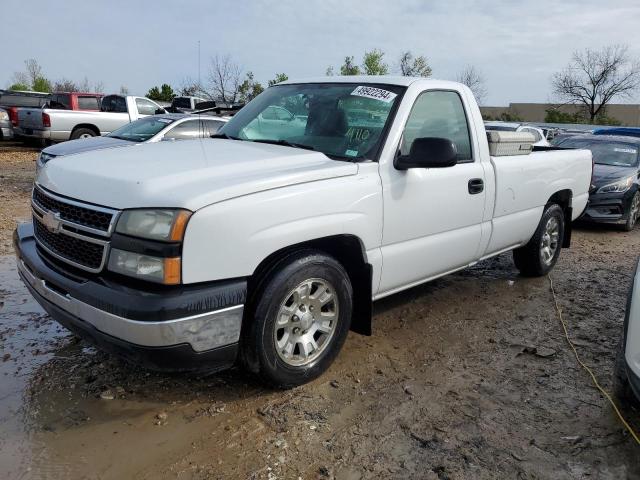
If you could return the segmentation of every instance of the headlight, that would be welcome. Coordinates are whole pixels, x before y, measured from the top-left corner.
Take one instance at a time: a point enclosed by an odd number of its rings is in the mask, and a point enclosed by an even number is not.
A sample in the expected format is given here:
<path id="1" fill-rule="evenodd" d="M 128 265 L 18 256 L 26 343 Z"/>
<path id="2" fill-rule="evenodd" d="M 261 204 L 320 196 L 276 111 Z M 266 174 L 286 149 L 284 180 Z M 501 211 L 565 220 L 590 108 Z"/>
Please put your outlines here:
<path id="1" fill-rule="evenodd" d="M 0 120 L 9 120 L 9 116 L 7 112 L 3 110 L 0 110 Z"/>
<path id="2" fill-rule="evenodd" d="M 37 162 L 37 167 L 40 168 L 45 164 L 52 159 L 56 157 L 56 155 L 49 154 L 43 151 L 42 151 L 39 156 Z"/>
<path id="3" fill-rule="evenodd" d="M 181 280 L 181 260 L 179 257 L 169 258 L 162 258 L 145 255 L 113 248 L 110 253 L 108 269 L 114 272 L 158 283 L 169 285 L 179 284 Z"/>
<path id="4" fill-rule="evenodd" d="M 598 193 L 623 193 L 630 189 L 633 184 L 635 180 L 636 176 L 633 176 L 626 178 L 613 183 L 609 184 L 603 186 L 598 189 Z"/>
<path id="5" fill-rule="evenodd" d="M 185 210 L 155 209 L 142 209 L 140 210 L 126 210 L 121 214 L 116 227 L 116 231 L 123 234 L 146 239 L 170 242 L 177 242 L 182 241 L 187 222 L 192 212 Z"/>

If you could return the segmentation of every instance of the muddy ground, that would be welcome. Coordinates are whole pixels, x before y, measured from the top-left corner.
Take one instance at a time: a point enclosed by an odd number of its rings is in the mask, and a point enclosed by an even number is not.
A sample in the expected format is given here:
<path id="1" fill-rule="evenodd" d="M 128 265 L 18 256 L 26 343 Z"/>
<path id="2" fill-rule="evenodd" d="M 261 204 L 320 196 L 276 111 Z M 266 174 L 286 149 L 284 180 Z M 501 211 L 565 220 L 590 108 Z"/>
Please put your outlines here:
<path id="1" fill-rule="evenodd" d="M 547 278 L 527 279 L 519 277 L 508 254 L 376 303 L 373 337 L 350 334 L 343 351 L 328 373 L 309 385 L 285 392 L 267 390 L 237 369 L 205 378 L 149 373 L 97 351 L 59 327 L 33 301 L 18 280 L 10 250 L 10 232 L 15 219 L 28 217 L 28 195 L 35 153 L 0 147 L 0 264 L 0 479 L 239 479 L 389 478 L 448 479 L 521 478 L 554 479 L 640 479 L 640 449 L 626 434 L 610 408 L 570 353 L 555 312 Z M 620 337 L 626 294 L 640 242 L 640 229 L 627 234 L 610 228 L 581 227 L 575 231 L 573 248 L 563 251 L 552 277 L 573 341 L 605 387 L 610 388 L 615 349 Z M 623 410 L 636 429 L 640 429 L 640 411 L 628 406 Z"/>

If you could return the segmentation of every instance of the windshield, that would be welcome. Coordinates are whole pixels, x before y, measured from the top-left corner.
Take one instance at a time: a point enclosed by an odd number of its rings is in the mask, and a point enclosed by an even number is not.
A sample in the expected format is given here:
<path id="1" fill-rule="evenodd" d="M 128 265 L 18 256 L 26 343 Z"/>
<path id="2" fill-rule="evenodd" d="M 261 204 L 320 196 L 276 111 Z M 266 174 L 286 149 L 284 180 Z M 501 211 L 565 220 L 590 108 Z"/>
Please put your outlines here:
<path id="1" fill-rule="evenodd" d="M 599 164 L 626 167 L 636 166 L 638 159 L 638 145 L 620 142 L 597 141 L 589 139 L 577 138 L 570 138 L 557 145 L 563 148 L 582 148 L 591 150 L 594 163 Z"/>
<path id="2" fill-rule="evenodd" d="M 382 85 L 366 85 L 339 83 L 321 83 L 317 84 L 295 84 L 270 87 L 243 108 L 217 133 L 241 140 L 288 144 L 319 151 L 333 158 L 355 160 L 372 158 L 376 155 L 385 127 L 390 120 L 390 114 L 405 87 Z"/>
<path id="3" fill-rule="evenodd" d="M 152 116 L 129 123 L 107 135 L 107 136 L 126 140 L 134 142 L 143 142 L 148 140 L 175 121 L 174 119 L 163 117 L 154 117 Z"/>

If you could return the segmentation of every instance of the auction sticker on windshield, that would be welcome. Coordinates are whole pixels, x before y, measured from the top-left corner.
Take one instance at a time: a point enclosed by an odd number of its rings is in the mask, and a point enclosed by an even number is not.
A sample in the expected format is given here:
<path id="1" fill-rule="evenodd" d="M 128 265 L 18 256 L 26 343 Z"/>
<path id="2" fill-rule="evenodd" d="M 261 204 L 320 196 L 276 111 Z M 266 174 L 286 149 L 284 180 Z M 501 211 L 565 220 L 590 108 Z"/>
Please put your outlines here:
<path id="1" fill-rule="evenodd" d="M 364 86 L 358 86 L 351 94 L 351 95 L 363 97 L 382 101 L 386 103 L 393 101 L 397 94 L 386 90 L 374 87 Z"/>

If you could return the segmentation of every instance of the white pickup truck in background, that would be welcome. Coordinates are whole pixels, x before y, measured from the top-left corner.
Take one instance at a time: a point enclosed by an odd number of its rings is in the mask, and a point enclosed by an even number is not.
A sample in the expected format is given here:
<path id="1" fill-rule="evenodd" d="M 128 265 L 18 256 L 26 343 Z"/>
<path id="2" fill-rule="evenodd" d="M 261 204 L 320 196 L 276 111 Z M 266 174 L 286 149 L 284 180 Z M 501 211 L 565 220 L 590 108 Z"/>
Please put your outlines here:
<path id="1" fill-rule="evenodd" d="M 43 140 L 53 142 L 59 142 L 108 134 L 126 124 L 149 115 L 166 112 L 160 105 L 145 97 L 114 95 L 108 95 L 102 98 L 100 111 L 88 111 L 66 110 L 47 108 L 42 109 L 28 108 L 19 108 L 18 113 L 18 127 L 15 134 L 22 137 Z"/>
<path id="2" fill-rule="evenodd" d="M 592 172 L 590 151 L 549 149 L 531 152 L 532 135 L 494 132 L 490 146 L 478 106 L 469 88 L 457 83 L 405 77 L 352 77 L 285 82 L 269 88 L 237 113 L 214 138 L 81 153 L 46 164 L 38 173 L 32 199 L 33 223 L 18 226 L 14 239 L 20 275 L 36 299 L 60 323 L 105 348 L 157 369 L 215 369 L 228 367 L 238 362 L 271 385 L 287 387 L 310 381 L 327 369 L 341 349 L 349 330 L 370 335 L 372 302 L 512 249 L 516 267 L 525 275 L 544 275 L 555 265 L 562 247 L 569 245 L 571 223 L 586 207 Z M 262 115 L 276 108 L 286 110 L 287 115 Z"/>

